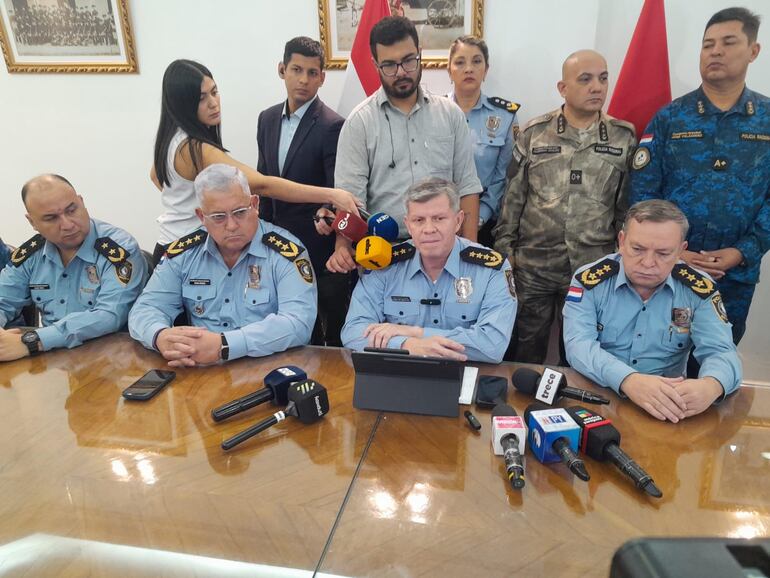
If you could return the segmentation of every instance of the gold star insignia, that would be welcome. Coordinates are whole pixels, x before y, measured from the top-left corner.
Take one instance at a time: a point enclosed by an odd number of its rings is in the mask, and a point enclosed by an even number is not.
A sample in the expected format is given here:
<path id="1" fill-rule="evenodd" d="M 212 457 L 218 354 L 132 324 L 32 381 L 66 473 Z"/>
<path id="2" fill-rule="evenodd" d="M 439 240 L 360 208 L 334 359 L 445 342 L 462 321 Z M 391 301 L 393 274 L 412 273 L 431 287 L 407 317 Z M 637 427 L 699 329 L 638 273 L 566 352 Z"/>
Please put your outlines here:
<path id="1" fill-rule="evenodd" d="M 100 246 L 104 249 L 107 249 L 109 245 L 107 244 L 109 243 L 104 243 Z"/>
<path id="2" fill-rule="evenodd" d="M 603 268 L 604 271 L 606 272 L 610 272 L 612 268 L 608 265 L 605 265 Z"/>
<path id="3" fill-rule="evenodd" d="M 679 272 L 680 275 L 683 276 L 688 276 L 688 273 L 686 269 L 680 269 Z"/>
<path id="4" fill-rule="evenodd" d="M 590 273 L 588 276 L 591 280 L 595 280 L 597 278 L 595 274 L 594 273 Z"/>
<path id="5" fill-rule="evenodd" d="M 695 275 L 689 274 L 691 275 L 687 276 L 688 280 L 691 281 L 695 281 L 696 277 Z"/>
<path id="6" fill-rule="evenodd" d="M 109 252 L 110 255 L 114 255 L 116 251 L 114 250 L 116 249 L 110 249 Z"/>
<path id="7" fill-rule="evenodd" d="M 704 281 L 702 280 L 698 280 L 695 284 L 696 286 L 701 287 L 704 285 Z"/>
<path id="8" fill-rule="evenodd" d="M 199 241 L 201 239 L 200 235 L 196 235 L 194 238 L 195 241 Z"/>
<path id="9" fill-rule="evenodd" d="M 36 241 L 32 241 L 30 244 L 30 247 L 35 247 L 37 246 L 37 242 Z"/>
<path id="10" fill-rule="evenodd" d="M 268 239 L 268 242 L 274 243 L 276 242 L 276 238 L 275 237 L 271 235 Z"/>
<path id="11" fill-rule="evenodd" d="M 604 274 L 604 270 L 602 269 L 597 269 L 599 270 L 595 271 L 595 274 L 600 277 Z"/>
<path id="12" fill-rule="evenodd" d="M 22 248 L 20 252 L 21 252 L 22 255 L 25 255 L 27 252 L 27 250 L 23 248 Z"/>

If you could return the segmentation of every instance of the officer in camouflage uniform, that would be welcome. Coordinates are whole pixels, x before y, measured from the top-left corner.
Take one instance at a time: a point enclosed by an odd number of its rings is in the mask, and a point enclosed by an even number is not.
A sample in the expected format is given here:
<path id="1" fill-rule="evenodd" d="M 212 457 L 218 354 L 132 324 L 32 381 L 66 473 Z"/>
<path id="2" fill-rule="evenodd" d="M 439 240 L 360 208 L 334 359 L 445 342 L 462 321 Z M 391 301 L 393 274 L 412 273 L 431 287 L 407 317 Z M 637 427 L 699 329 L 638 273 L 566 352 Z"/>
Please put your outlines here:
<path id="1" fill-rule="evenodd" d="M 500 221 L 495 231 L 497 251 L 512 257 L 519 304 L 516 326 L 517 337 L 513 338 L 506 359 L 541 364 L 546 355 L 551 326 L 555 317 L 561 318 L 561 310 L 572 274 L 578 267 L 614 251 L 616 234 L 620 228 L 627 203 L 627 169 L 636 143 L 632 124 L 606 116 L 601 110 L 607 94 L 607 67 L 605 59 L 595 51 L 583 50 L 569 56 L 563 66 L 562 79 L 557 86 L 565 102 L 562 108 L 531 120 L 518 137 L 509 171 L 510 182 L 503 203 Z"/>
<path id="2" fill-rule="evenodd" d="M 759 274 L 762 257 L 770 245 L 770 99 L 747 88 L 744 80 L 748 66 L 757 57 L 760 48 L 757 41 L 759 18 L 744 8 L 729 8 L 716 13 L 706 25 L 700 59 L 701 87 L 678 99 L 659 111 L 645 131 L 633 161 L 632 180 L 632 198 L 633 202 L 654 198 L 672 200 L 686 214 L 691 226 L 683 258 L 689 265 L 705 271 L 717 280 L 728 316 L 733 325 L 733 340 L 737 344 L 745 331 L 747 316 Z"/>

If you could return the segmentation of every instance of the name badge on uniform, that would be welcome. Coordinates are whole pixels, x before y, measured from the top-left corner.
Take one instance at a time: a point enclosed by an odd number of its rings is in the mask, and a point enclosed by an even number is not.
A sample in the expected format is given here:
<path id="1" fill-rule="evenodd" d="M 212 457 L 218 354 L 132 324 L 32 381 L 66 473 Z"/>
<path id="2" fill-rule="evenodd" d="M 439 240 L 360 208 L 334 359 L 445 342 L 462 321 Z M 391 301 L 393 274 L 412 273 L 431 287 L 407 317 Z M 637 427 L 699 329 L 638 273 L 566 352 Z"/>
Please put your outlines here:
<path id="1" fill-rule="evenodd" d="M 462 277 L 455 280 L 454 285 L 458 303 L 471 303 L 469 298 L 473 291 L 472 282 L 471 278 Z"/>
<path id="2" fill-rule="evenodd" d="M 257 265 L 249 265 L 249 277 L 248 288 L 253 289 L 260 289 L 261 273 L 261 266 Z"/>
<path id="3" fill-rule="evenodd" d="M 692 318 L 692 309 L 688 307 L 686 308 L 672 308 L 672 321 L 675 326 L 681 329 L 688 330 L 690 329 Z"/>
<path id="4" fill-rule="evenodd" d="M 94 265 L 90 265 L 86 267 L 87 278 L 91 284 L 99 284 L 99 278 L 96 267 Z"/>
<path id="5" fill-rule="evenodd" d="M 486 118 L 486 127 L 489 137 L 495 137 L 496 133 L 499 128 L 501 124 L 502 119 L 498 116 L 491 115 Z"/>

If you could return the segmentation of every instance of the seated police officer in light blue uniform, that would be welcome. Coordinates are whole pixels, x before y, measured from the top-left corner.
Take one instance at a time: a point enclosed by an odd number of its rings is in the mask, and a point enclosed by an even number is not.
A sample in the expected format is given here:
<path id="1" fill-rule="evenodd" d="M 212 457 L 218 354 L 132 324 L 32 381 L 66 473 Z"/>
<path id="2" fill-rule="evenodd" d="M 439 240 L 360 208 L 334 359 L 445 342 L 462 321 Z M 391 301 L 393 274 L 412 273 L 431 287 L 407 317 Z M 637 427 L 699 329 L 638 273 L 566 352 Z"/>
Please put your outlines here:
<path id="1" fill-rule="evenodd" d="M 309 257 L 296 238 L 286 230 L 259 219 L 259 197 L 251 195 L 246 177 L 237 167 L 214 163 L 199 173 L 194 182 L 198 206 L 196 214 L 205 227 L 175 241 L 168 246 L 166 253 L 131 312 L 129 319 L 129 329 L 132 336 L 149 348 L 158 350 L 171 366 L 194 366 L 247 356 L 263 356 L 308 343 L 317 313 L 316 287 Z M 193 326 L 172 327 L 174 320 L 184 310 Z"/>
<path id="2" fill-rule="evenodd" d="M 741 382 L 742 370 L 723 303 L 712 278 L 681 261 L 682 252 L 687 248 L 688 221 L 682 211 L 669 201 L 651 200 L 638 203 L 629 210 L 619 237 L 619 252 L 577 270 L 567 296 L 564 308 L 564 338 L 567 358 L 572 367 L 595 382 L 629 398 L 657 419 L 675 422 L 700 413 L 738 388 Z M 700 364 L 699 378 L 684 379 L 688 356 L 693 345 L 695 357 Z"/>
<path id="3" fill-rule="evenodd" d="M 90 218 L 82 198 L 65 178 L 58 175 L 42 175 L 27 182 L 22 189 L 22 199 L 27 210 L 27 220 L 38 233 L 11 253 L 11 264 L 0 272 L 0 327 L 4 327 L 18 316 L 23 307 L 33 303 L 40 313 L 43 328 L 22 332 L 18 329 L 0 329 L 0 361 L 7 361 L 62 347 L 74 348 L 87 340 L 118 331 L 125 325 L 131 306 L 141 291 L 147 276 L 147 265 L 134 238 L 124 231 L 106 223 Z"/>
<path id="4" fill-rule="evenodd" d="M 358 351 L 368 346 L 383 348 L 404 348 L 412 354 L 496 363 L 501 361 L 514 324 L 516 312 L 516 297 L 510 265 L 499 253 L 457 236 L 464 218 L 457 189 L 453 183 L 439 179 L 430 179 L 409 187 L 405 199 L 406 210 L 405 225 L 413 240 L 393 247 L 390 267 L 363 275 L 354 290 L 342 335 L 343 345 Z"/>

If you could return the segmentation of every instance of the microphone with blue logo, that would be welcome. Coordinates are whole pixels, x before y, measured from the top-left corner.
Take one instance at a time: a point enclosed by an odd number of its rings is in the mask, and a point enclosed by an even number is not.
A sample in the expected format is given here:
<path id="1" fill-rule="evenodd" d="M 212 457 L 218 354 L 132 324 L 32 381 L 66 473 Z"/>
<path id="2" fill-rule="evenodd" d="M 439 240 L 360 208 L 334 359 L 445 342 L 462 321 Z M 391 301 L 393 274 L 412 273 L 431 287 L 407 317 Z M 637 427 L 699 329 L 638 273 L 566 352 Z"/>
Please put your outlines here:
<path id="1" fill-rule="evenodd" d="M 529 430 L 529 443 L 531 451 L 540 462 L 546 464 L 561 461 L 579 478 L 584 481 L 588 481 L 590 477 L 583 461 L 577 454 L 581 429 L 564 408 L 553 408 L 541 403 L 534 403 L 527 407 L 524 414 L 525 422 Z"/>

